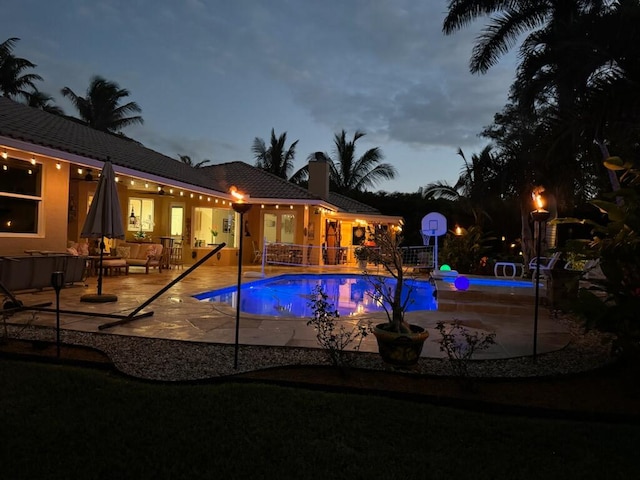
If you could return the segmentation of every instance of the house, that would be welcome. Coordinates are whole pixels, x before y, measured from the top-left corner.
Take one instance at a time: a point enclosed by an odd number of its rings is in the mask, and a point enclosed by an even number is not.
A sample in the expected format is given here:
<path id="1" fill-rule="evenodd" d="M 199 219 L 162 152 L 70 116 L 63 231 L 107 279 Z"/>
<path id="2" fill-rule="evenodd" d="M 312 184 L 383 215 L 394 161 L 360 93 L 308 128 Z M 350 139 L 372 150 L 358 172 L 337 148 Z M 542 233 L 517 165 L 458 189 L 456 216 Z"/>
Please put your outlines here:
<path id="1" fill-rule="evenodd" d="M 270 244 L 297 245 L 308 249 L 306 261 L 313 264 L 338 263 L 337 256 L 325 254 L 327 247 L 347 247 L 360 243 L 366 225 L 401 225 L 401 218 L 381 215 L 379 211 L 347 197 L 329 192 L 328 166 L 321 156 L 310 162 L 310 186 L 308 190 L 240 161 L 195 168 L 145 147 L 134 140 L 92 129 L 76 121 L 49 113 L 0 97 L 0 256 L 21 254 L 29 250 L 65 251 L 69 241 L 81 242 L 80 234 L 104 162 L 109 158 L 116 172 L 123 219 L 126 223 L 127 241 L 144 236 L 144 240 L 170 242 L 179 247 L 187 264 L 201 258 L 217 244 L 224 242 L 226 247 L 207 263 L 226 265 L 236 264 L 239 244 L 239 216 L 232 208 L 233 197 L 229 190 L 234 186 L 246 195 L 252 207 L 244 216 L 243 248 L 250 249 L 255 245 Z M 247 254 L 244 261 L 251 262 L 252 256 Z M 352 261 L 343 256 L 341 262 Z"/>

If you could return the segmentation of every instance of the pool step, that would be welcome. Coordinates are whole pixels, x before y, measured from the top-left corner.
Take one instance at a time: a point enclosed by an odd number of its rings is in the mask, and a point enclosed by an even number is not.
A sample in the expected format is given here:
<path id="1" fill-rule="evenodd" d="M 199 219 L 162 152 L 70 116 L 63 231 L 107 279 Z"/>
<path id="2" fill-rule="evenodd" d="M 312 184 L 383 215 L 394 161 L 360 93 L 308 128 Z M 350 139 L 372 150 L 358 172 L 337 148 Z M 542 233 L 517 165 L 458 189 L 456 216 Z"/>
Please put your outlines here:
<path id="1" fill-rule="evenodd" d="M 497 292 L 477 291 L 470 290 L 464 291 L 450 290 L 440 288 L 438 291 L 438 300 L 461 302 L 487 302 L 511 304 L 533 304 L 534 301 L 532 293 Z M 544 290 L 540 294 L 541 297 L 545 295 Z"/>
<path id="2" fill-rule="evenodd" d="M 443 289 L 439 289 L 438 294 L 438 310 L 446 312 L 473 312 L 491 314 L 518 315 L 526 315 L 531 313 L 534 308 L 534 296 L 529 292 L 528 294 L 508 292 L 498 292 L 476 291 L 470 290 L 466 291 L 462 291 Z M 544 292 L 540 297 L 542 302 L 544 296 Z"/>

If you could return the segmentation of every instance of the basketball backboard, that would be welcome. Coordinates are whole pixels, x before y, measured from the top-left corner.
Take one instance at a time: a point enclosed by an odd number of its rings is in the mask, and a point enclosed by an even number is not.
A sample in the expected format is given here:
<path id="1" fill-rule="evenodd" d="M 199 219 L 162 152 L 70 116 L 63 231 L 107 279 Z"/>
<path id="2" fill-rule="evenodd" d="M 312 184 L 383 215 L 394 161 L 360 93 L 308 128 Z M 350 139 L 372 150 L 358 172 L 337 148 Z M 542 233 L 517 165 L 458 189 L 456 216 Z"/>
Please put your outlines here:
<path id="1" fill-rule="evenodd" d="M 447 234 L 447 221 L 445 216 L 440 213 L 436 212 L 431 212 L 423 217 L 421 223 L 421 233 L 425 236 L 441 236 Z"/>

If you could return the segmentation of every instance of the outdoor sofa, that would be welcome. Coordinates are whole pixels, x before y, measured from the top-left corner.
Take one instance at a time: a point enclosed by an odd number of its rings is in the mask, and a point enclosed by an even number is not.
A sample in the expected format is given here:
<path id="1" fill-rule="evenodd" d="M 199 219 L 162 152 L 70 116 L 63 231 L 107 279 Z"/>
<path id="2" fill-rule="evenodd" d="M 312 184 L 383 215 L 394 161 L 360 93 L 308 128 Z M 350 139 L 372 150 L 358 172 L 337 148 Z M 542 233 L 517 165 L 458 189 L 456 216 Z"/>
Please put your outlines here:
<path id="1" fill-rule="evenodd" d="M 124 261 L 120 263 L 126 264 L 127 270 L 131 267 L 144 267 L 147 274 L 150 268 L 157 268 L 160 273 L 162 270 L 162 262 L 163 244 L 147 243 L 119 242 L 115 248 L 115 256 Z M 110 263 L 119 261 L 114 259 L 108 259 Z"/>

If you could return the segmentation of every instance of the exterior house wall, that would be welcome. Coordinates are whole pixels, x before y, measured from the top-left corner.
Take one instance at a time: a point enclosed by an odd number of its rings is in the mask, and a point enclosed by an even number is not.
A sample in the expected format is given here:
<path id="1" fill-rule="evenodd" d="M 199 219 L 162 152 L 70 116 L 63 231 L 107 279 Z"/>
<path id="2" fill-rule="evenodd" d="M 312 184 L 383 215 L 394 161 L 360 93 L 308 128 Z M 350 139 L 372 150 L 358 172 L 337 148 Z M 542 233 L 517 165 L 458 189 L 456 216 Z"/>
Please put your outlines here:
<path id="1" fill-rule="evenodd" d="M 76 171 L 77 167 L 64 156 L 57 158 L 48 152 L 48 156 L 36 154 L 35 158 L 42 166 L 42 192 L 41 215 L 37 234 L 0 234 L 0 255 L 10 255 L 23 254 L 25 250 L 54 251 L 64 252 L 69 241 L 81 242 L 81 231 L 87 215 L 90 198 L 95 194 L 99 168 L 93 167 L 94 181 L 88 181 Z M 212 248 L 195 249 L 192 232 L 193 218 L 196 207 L 208 207 L 229 208 L 228 200 L 211 196 L 210 202 L 202 196 L 185 191 L 183 196 L 179 194 L 180 189 L 174 186 L 175 193 L 163 195 L 156 194 L 155 186 L 147 191 L 143 190 L 137 177 L 135 188 L 130 183 L 131 178 L 127 177 L 118 183 L 118 190 L 122 216 L 126 232 L 125 241 L 134 241 L 133 231 L 127 231 L 130 198 L 152 198 L 154 202 L 154 218 L 153 231 L 148 233 L 149 241 L 160 244 L 160 236 L 170 236 L 170 217 L 171 205 L 178 203 L 184 207 L 183 250 L 183 262 L 188 265 L 204 257 Z M 243 264 L 252 264 L 254 257 L 252 241 L 261 249 L 264 237 L 263 211 L 295 212 L 295 234 L 292 243 L 312 247 L 320 247 L 326 239 L 326 219 L 340 220 L 340 216 L 329 212 L 319 205 L 295 205 L 291 207 L 283 199 L 278 210 L 273 202 L 263 206 L 256 203 L 250 211 L 243 216 L 250 235 L 243 234 Z M 226 247 L 206 263 L 212 265 L 236 265 L 238 260 L 238 248 L 233 245 L 233 235 Z M 351 245 L 352 221 L 344 219 L 341 225 L 341 246 Z M 313 264 L 321 264 L 321 248 L 313 248 L 303 253 L 305 260 Z M 33 156 L 32 152 L 19 150 L 9 147 L 11 157 L 29 161 Z M 315 175 L 316 179 L 328 180 L 325 163 L 319 161 L 319 172 Z M 235 234 L 240 233 L 237 224 Z M 85 160 L 79 158 L 80 165 Z"/>
<path id="2" fill-rule="evenodd" d="M 56 251 L 65 251 L 67 244 L 67 232 L 68 204 L 69 170 L 68 164 L 61 162 L 59 171 L 56 167 L 57 161 L 48 157 L 36 156 L 36 161 L 42 165 L 42 186 L 39 224 L 37 234 L 0 234 L 0 255 L 13 255 L 24 254 L 25 250 Z M 29 152 L 11 151 L 11 157 L 28 161 L 33 157 Z"/>

